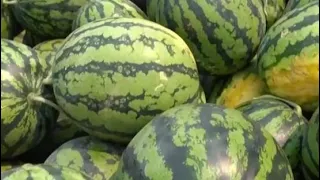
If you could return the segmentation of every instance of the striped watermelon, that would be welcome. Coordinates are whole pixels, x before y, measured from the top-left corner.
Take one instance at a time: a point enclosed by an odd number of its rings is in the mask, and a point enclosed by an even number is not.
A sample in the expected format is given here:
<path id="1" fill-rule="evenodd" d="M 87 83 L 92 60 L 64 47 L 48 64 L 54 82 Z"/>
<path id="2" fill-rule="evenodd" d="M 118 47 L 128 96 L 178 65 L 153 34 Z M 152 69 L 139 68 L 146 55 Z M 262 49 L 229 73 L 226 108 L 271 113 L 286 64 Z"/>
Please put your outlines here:
<path id="1" fill-rule="evenodd" d="M 87 136 L 86 137 L 82 137 L 68 141 L 57 149 L 49 156 L 45 162 L 45 164 L 50 164 L 62 166 L 72 168 L 78 171 L 84 172 L 94 179 L 101 180 L 108 180 L 113 174 L 116 170 L 118 166 L 119 160 L 124 149 L 124 147 L 109 143 Z"/>
<path id="2" fill-rule="evenodd" d="M 36 46 L 32 48 L 38 53 L 38 57 L 47 62 L 51 65 L 54 63 L 54 57 L 56 53 L 61 46 L 64 42 L 64 39 L 53 39 L 55 40 L 51 40 L 45 41 L 36 45 Z"/>
<path id="3" fill-rule="evenodd" d="M 301 113 L 301 108 L 295 104 L 291 102 L 282 99 L 267 95 L 265 95 L 244 103 L 237 107 L 242 113 L 257 124 L 266 129 L 274 138 L 277 142 L 284 150 L 290 162 L 291 167 L 294 169 L 299 165 L 300 159 L 301 146 L 303 134 L 306 128 L 306 120 Z"/>
<path id="4" fill-rule="evenodd" d="M 48 69 L 44 67 L 48 67 L 44 62 L 39 60 L 35 51 L 28 47 L 20 43 L 11 40 L 1 39 L 1 159 L 13 157 L 23 153 L 38 144 L 44 136 L 47 129 L 51 127 L 52 122 L 55 118 L 56 111 L 47 105 L 40 103 L 37 101 L 43 102 L 44 100 L 41 95 L 46 95 L 45 89 L 42 86 L 41 82 L 45 76 L 47 76 Z"/>
<path id="5" fill-rule="evenodd" d="M 82 172 L 74 170 L 75 169 L 64 167 L 62 167 L 54 165 L 45 165 L 41 164 L 35 165 L 30 164 L 26 164 L 21 166 L 1 173 L 1 180 L 92 180 L 92 178 Z"/>
<path id="6" fill-rule="evenodd" d="M 29 31 L 33 34 L 37 36 L 41 36 L 47 40 L 54 38 L 65 38 L 72 30 L 72 21 L 75 19 L 78 9 L 87 2 L 90 0 L 87 0 L 33 0 L 28 1 L 24 2 L 18 2 L 12 5 L 13 12 L 17 20 L 21 25 L 25 29 Z"/>
<path id="7" fill-rule="evenodd" d="M 156 115 L 176 105 L 193 102 L 198 103 L 204 94 L 199 83 L 199 77 L 194 58 L 188 47 L 180 37 L 170 30 L 148 20 L 133 18 L 115 18 L 98 20 L 85 25 L 77 29 L 65 40 L 66 42 L 57 53 L 53 70 L 53 84 L 55 96 L 59 105 L 69 117 L 83 129 L 91 135 L 104 139 L 122 142 L 129 142 L 138 131 Z"/>
<path id="8" fill-rule="evenodd" d="M 285 12 L 288 12 L 296 8 L 302 7 L 303 6 L 309 3 L 309 2 L 318 1 L 320 0 L 288 0 L 288 3 L 286 5 Z"/>
<path id="9" fill-rule="evenodd" d="M 281 17 L 268 31 L 261 44 L 257 54 L 258 58 L 258 67 L 259 73 L 266 83 L 271 94 L 273 94 L 280 97 L 294 102 L 301 106 L 304 111 L 312 111 L 318 106 L 319 90 L 319 1 L 315 1 L 294 10 Z"/>
<path id="10" fill-rule="evenodd" d="M 314 113 L 311 119 L 306 133 L 303 139 L 302 150 L 302 160 L 303 164 L 302 168 L 304 176 L 306 180 L 312 180 L 319 179 L 319 106 Z"/>
<path id="11" fill-rule="evenodd" d="M 147 17 L 142 10 L 141 10 L 134 4 L 129 0 L 92 0 L 80 8 L 76 17 L 76 18 L 73 22 L 73 30 L 74 30 L 79 27 L 90 22 L 100 19 L 114 17 L 125 17 L 140 18 L 147 19 Z"/>
<path id="12" fill-rule="evenodd" d="M 214 86 L 209 99 L 208 102 L 230 108 L 234 108 L 239 105 L 254 98 L 262 95 L 266 93 L 265 91 L 266 87 L 265 83 L 263 81 L 258 75 L 256 71 L 256 63 L 254 60 L 249 66 L 233 75 L 228 77 L 220 78 L 216 81 L 215 80 Z"/>
<path id="13" fill-rule="evenodd" d="M 249 121 L 245 119 L 240 111 L 225 108 L 211 104 L 206 104 L 198 105 L 186 104 L 168 110 L 156 117 L 149 123 L 136 135 L 123 152 L 118 169 L 110 180 L 144 180 L 148 179 L 161 180 L 180 180 L 195 179 L 199 180 L 220 179 L 227 179 L 238 180 L 242 179 L 289 180 L 293 179 L 291 169 L 288 161 L 283 151 L 276 143 L 270 134 L 264 130 L 255 126 Z"/>
<path id="14" fill-rule="evenodd" d="M 215 1 L 209 1 L 187 0 L 182 1 L 170 0 L 149 0 L 147 3 L 147 13 L 150 19 L 174 31 L 184 39 L 189 46 L 193 53 L 197 62 L 200 72 L 204 74 L 219 75 L 225 75 L 234 73 L 245 66 L 252 58 L 266 30 L 266 21 L 261 0 L 251 0 L 231 1 L 227 0 Z"/>
<path id="15" fill-rule="evenodd" d="M 271 27 L 277 19 L 279 19 L 283 13 L 284 10 L 286 6 L 286 0 L 262 0 L 264 8 L 264 10 L 267 22 L 267 28 Z"/>

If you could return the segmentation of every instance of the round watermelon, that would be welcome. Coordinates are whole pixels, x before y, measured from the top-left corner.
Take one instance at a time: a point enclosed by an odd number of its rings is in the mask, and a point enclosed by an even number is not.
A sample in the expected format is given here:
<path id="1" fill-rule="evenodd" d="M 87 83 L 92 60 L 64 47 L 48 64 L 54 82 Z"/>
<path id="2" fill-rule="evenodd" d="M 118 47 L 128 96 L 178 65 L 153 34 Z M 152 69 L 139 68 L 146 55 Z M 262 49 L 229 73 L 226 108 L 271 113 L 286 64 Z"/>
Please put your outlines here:
<path id="1" fill-rule="evenodd" d="M 65 38 L 72 30 L 72 23 L 75 18 L 77 14 L 78 9 L 87 2 L 90 0 L 87 0 L 33 0 L 22 2 L 18 1 L 14 4 L 12 4 L 12 10 L 17 20 L 22 27 L 36 36 L 40 36 L 46 40 L 58 38 Z"/>
<path id="2" fill-rule="evenodd" d="M 80 8 L 74 21 L 73 22 L 73 27 L 72 25 L 73 30 L 83 25 L 96 20 L 105 18 L 118 17 L 140 18 L 147 19 L 147 17 L 142 10 L 141 10 L 134 4 L 129 0 L 92 0 L 90 1 Z"/>
<path id="3" fill-rule="evenodd" d="M 203 91 L 200 85 L 198 73 L 194 57 L 186 44 L 177 34 L 162 26 L 147 20 L 135 18 L 114 18 L 112 19 L 102 19 L 82 26 L 69 35 L 64 44 L 56 54 L 52 77 L 55 96 L 59 105 L 67 116 L 71 118 L 76 124 L 91 135 L 107 140 L 128 143 L 136 133 L 155 116 L 172 107 L 187 103 L 198 103 L 205 100 Z"/>
<path id="4" fill-rule="evenodd" d="M 79 171 L 84 172 L 94 179 L 104 180 L 108 180 L 113 174 L 116 170 L 118 166 L 119 160 L 124 149 L 124 147 L 110 143 L 99 140 L 88 136 L 72 139 L 62 145 L 57 149 L 46 159 L 45 164 L 52 164 L 71 168 Z"/>
<path id="5" fill-rule="evenodd" d="M 246 66 L 255 54 L 257 48 L 266 31 L 266 20 L 263 8 L 262 0 L 245 0 L 237 1 L 221 0 L 210 1 L 188 0 L 179 1 L 173 0 L 147 0 L 147 13 L 150 19 L 172 30 L 184 39 L 194 54 L 199 70 L 202 74 L 219 75 L 226 75 L 234 73 Z"/>
<path id="6" fill-rule="evenodd" d="M 315 1 L 287 13 L 278 20 L 268 31 L 266 35 L 263 39 L 257 53 L 258 61 L 258 70 L 261 77 L 265 82 L 271 94 L 292 101 L 301 106 L 304 111 L 314 111 L 317 107 L 319 103 L 319 1 Z"/>
<path id="7" fill-rule="evenodd" d="M 257 97 L 250 101 L 243 103 L 235 109 L 239 110 L 246 116 L 256 124 L 262 127 L 272 135 L 276 141 L 285 152 L 290 162 L 291 168 L 295 170 L 300 162 L 300 158 L 301 146 L 303 135 L 306 129 L 307 124 L 307 120 L 303 116 L 301 112 L 301 108 L 297 105 L 291 102 L 275 97 L 267 95 L 263 95 L 265 96 Z"/>
<path id="8" fill-rule="evenodd" d="M 303 139 L 302 148 L 302 169 L 304 176 L 306 180 L 310 180 L 319 179 L 319 106 L 314 113 L 312 117 L 308 126 L 308 128 L 305 135 Z"/>
<path id="9" fill-rule="evenodd" d="M 245 118 L 240 111 L 226 108 L 212 104 L 203 104 L 199 105 L 191 104 L 186 104 L 168 110 L 156 117 L 149 123 L 136 135 L 123 152 L 118 169 L 110 180 L 127 180 L 131 179 L 140 180 L 152 179 L 163 180 L 176 180 L 197 179 L 201 180 L 214 179 L 230 179 L 234 180 L 239 179 L 257 179 L 272 180 L 279 179 L 294 180 L 289 162 L 283 151 L 268 132 L 261 128 L 253 125 L 251 121 Z"/>
<path id="10" fill-rule="evenodd" d="M 17 167 L 7 171 L 1 173 L 1 179 L 4 180 L 92 180 L 92 178 L 84 173 L 84 172 L 73 170 L 75 169 L 53 165 L 48 165 L 40 164 L 36 165 L 28 164 L 24 164 L 24 165 Z"/>
<path id="11" fill-rule="evenodd" d="M 46 132 L 52 125 L 55 120 L 57 111 L 42 102 L 46 101 L 42 96 L 46 96 L 47 93 L 41 82 L 48 74 L 49 65 L 39 59 L 36 52 L 25 45 L 11 40 L 1 39 L 1 159 L 6 159 L 14 157 L 23 153 L 30 149 L 39 143 L 44 136 Z"/>

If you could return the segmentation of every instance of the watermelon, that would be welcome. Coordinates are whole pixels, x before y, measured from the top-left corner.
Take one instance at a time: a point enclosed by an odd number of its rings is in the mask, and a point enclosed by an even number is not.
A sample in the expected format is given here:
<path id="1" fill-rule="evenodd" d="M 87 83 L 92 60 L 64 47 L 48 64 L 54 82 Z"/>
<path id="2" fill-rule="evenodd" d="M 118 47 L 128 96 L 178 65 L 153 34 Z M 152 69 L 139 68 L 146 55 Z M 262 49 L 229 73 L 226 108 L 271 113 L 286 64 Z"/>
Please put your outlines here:
<path id="1" fill-rule="evenodd" d="M 240 111 L 251 120 L 262 127 L 270 133 L 285 152 L 289 160 L 292 169 L 296 169 L 300 161 L 300 157 L 302 138 L 304 133 L 306 129 L 307 121 L 301 113 L 301 108 L 297 105 L 291 102 L 272 96 L 264 95 L 242 104 L 235 109 Z"/>
<path id="2" fill-rule="evenodd" d="M 31 0 L 28 2 L 21 2 L 17 1 L 16 3 L 12 5 L 12 10 L 17 20 L 21 25 L 25 29 L 29 31 L 36 36 L 40 36 L 46 40 L 54 39 L 59 38 L 64 38 L 71 33 L 72 29 L 72 23 L 75 18 L 77 14 L 78 9 L 87 2 L 90 0 L 40 0 Z"/>
<path id="3" fill-rule="evenodd" d="M 288 12 L 296 8 L 302 7 L 303 6 L 309 3 L 309 2 L 318 1 L 320 0 L 289 0 L 287 4 L 286 5 L 285 12 Z"/>
<path id="4" fill-rule="evenodd" d="M 249 66 L 242 70 L 228 77 L 220 78 L 216 81 L 215 81 L 213 89 L 208 100 L 208 102 L 226 107 L 230 108 L 234 108 L 239 105 L 254 98 L 265 94 L 266 86 L 263 80 L 261 79 L 256 71 L 256 63 L 254 60 Z"/>
<path id="5" fill-rule="evenodd" d="M 90 22 L 100 19 L 114 17 L 123 17 L 142 18 L 147 19 L 147 17 L 142 10 L 141 10 L 134 4 L 129 0 L 92 0 L 80 8 L 72 26 L 73 30 L 74 30 L 79 27 Z"/>
<path id="6" fill-rule="evenodd" d="M 39 143 L 44 136 L 46 132 L 51 126 L 52 122 L 55 121 L 57 110 L 45 104 L 51 104 L 41 96 L 46 96 L 46 91 L 41 82 L 48 73 L 47 65 L 46 62 L 39 60 L 36 52 L 25 45 L 11 40 L 1 39 L 1 159 L 6 159 L 14 157 L 25 152 Z"/>
<path id="7" fill-rule="evenodd" d="M 302 165 L 303 163 L 302 169 L 304 176 L 306 180 L 311 180 L 318 179 L 319 177 L 319 106 L 314 113 L 312 117 L 308 126 L 308 128 L 305 135 L 303 139 L 302 148 Z"/>
<path id="8" fill-rule="evenodd" d="M 267 29 L 272 26 L 277 19 L 281 17 L 286 6 L 286 4 L 285 0 L 262 0 L 267 23 Z"/>
<path id="9" fill-rule="evenodd" d="M 234 180 L 247 179 L 293 179 L 290 165 L 283 151 L 277 144 L 269 133 L 260 127 L 253 125 L 251 121 L 247 120 L 240 111 L 226 108 L 212 104 L 203 104 L 199 105 L 191 104 L 185 104 L 168 110 L 156 117 L 149 123 L 136 135 L 123 152 L 118 169 L 110 180 L 130 180 L 161 179 L 165 180 L 182 179 L 230 179 Z"/>
<path id="10" fill-rule="evenodd" d="M 57 102 L 67 116 L 71 118 L 74 122 L 89 134 L 108 141 L 128 143 L 137 132 L 155 116 L 166 110 L 179 104 L 192 103 L 198 103 L 205 100 L 203 91 L 200 85 L 198 73 L 194 58 L 187 45 L 177 34 L 162 26 L 147 20 L 135 18 L 113 18 L 111 19 L 102 19 L 82 26 L 69 35 L 64 44 L 56 54 L 52 78 L 54 92 Z"/>
<path id="11" fill-rule="evenodd" d="M 266 30 L 266 20 L 261 0 L 251 0 L 231 1 L 227 0 L 215 1 L 208 1 L 186 0 L 182 1 L 168 0 L 149 0 L 147 3 L 147 13 L 150 19 L 174 31 L 184 39 L 192 51 L 197 63 L 199 70 L 202 74 L 219 75 L 226 75 L 234 73 L 247 65 L 254 55 L 257 48 Z"/>
<path id="12" fill-rule="evenodd" d="M 94 179 L 105 180 L 109 180 L 109 179 L 117 169 L 121 154 L 125 147 L 106 142 L 87 136 L 71 140 L 67 142 L 54 151 L 47 159 L 44 164 L 52 164 L 72 168 L 78 171 L 84 172 Z"/>
<path id="13" fill-rule="evenodd" d="M 46 165 L 42 164 L 36 165 L 28 164 L 24 164 L 24 165 L 17 167 L 7 171 L 1 173 L 1 180 L 45 180 L 43 179 L 50 180 L 92 180 L 92 178 L 84 173 L 80 171 L 77 171 L 71 168 L 57 166 L 55 165 Z"/>
<path id="14" fill-rule="evenodd" d="M 258 70 L 261 77 L 266 83 L 270 93 L 287 100 L 292 101 L 301 106 L 304 111 L 311 111 L 315 110 L 319 103 L 319 18 L 319 0 L 308 4 L 300 8 L 297 8 L 281 17 L 268 31 L 261 44 L 257 53 L 258 61 Z"/>
<path id="15" fill-rule="evenodd" d="M 32 48 L 37 52 L 39 57 L 47 62 L 52 65 L 54 62 L 54 57 L 56 53 L 56 52 L 60 47 L 63 44 L 64 40 L 65 39 L 53 39 L 55 40 L 51 40 L 45 41 L 36 45 L 36 46 Z"/>

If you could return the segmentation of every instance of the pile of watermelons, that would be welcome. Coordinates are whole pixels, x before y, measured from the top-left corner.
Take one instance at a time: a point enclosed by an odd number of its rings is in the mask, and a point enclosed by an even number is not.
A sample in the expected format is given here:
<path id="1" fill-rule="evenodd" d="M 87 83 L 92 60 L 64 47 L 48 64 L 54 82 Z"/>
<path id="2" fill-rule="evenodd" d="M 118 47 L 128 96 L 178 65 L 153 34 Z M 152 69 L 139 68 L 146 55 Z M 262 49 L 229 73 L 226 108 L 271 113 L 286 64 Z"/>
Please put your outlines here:
<path id="1" fill-rule="evenodd" d="M 319 0 L 313 0 L 179 0 L 51 0 L 1 0 L 1 179 L 12 180 L 155 180 L 313 180 L 319 179 Z"/>

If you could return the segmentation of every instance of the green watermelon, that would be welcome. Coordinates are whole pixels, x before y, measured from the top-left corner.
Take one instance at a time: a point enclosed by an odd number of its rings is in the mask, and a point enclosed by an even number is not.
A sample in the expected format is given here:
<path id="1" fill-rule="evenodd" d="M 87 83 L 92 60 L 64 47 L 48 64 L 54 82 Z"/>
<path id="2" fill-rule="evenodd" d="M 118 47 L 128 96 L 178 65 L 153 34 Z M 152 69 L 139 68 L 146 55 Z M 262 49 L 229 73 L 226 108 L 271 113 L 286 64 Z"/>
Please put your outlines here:
<path id="1" fill-rule="evenodd" d="M 286 6 L 286 1 L 284 0 L 262 0 L 264 8 L 264 10 L 267 22 L 267 29 L 273 25 L 276 20 L 280 18 L 283 13 L 284 10 Z"/>
<path id="2" fill-rule="evenodd" d="M 185 40 L 195 56 L 199 70 L 202 74 L 219 75 L 226 75 L 234 73 L 247 65 L 254 55 L 257 48 L 266 30 L 266 21 L 261 0 L 251 0 L 231 1 L 227 0 L 213 1 L 183 0 L 185 1 L 167 0 L 149 0 L 147 3 L 147 13 L 150 19 L 174 31 Z"/>
<path id="3" fill-rule="evenodd" d="M 304 176 L 306 180 L 312 180 L 319 179 L 319 106 L 314 113 L 312 117 L 308 126 L 308 128 L 305 135 L 303 139 L 302 148 L 302 165 L 303 163 L 302 169 Z"/>
<path id="4" fill-rule="evenodd" d="M 77 15 L 75 20 L 73 22 L 73 27 L 72 25 L 73 30 L 74 30 L 79 27 L 90 22 L 100 19 L 114 17 L 125 17 L 140 18 L 147 19 L 147 17 L 142 10 L 141 10 L 134 4 L 129 0 L 92 0 L 80 8 Z"/>
<path id="5" fill-rule="evenodd" d="M 86 137 L 82 137 L 68 141 L 57 149 L 49 156 L 45 162 L 45 164 L 52 164 L 72 168 L 79 171 L 84 172 L 94 179 L 104 180 L 108 180 L 113 174 L 116 170 L 118 166 L 119 160 L 124 149 L 124 147 L 117 145 L 109 143 L 87 136 Z"/>
<path id="6" fill-rule="evenodd" d="M 290 11 L 296 8 L 302 7 L 303 6 L 309 3 L 309 2 L 318 1 L 320 0 L 288 0 L 288 3 L 286 4 L 285 13 Z"/>
<path id="7" fill-rule="evenodd" d="M 46 40 L 57 38 L 64 38 L 71 33 L 72 29 L 72 23 L 76 16 L 78 9 L 87 2 L 90 0 L 37 0 L 33 0 L 22 2 L 18 1 L 12 5 L 12 10 L 17 20 L 21 25 L 25 29 L 29 31 L 34 35 L 43 37 Z"/>
<path id="8" fill-rule="evenodd" d="M 64 39 L 53 39 L 55 40 L 50 40 L 42 42 L 33 47 L 33 48 L 38 54 L 39 58 L 40 58 L 48 62 L 48 64 L 51 64 L 51 66 L 54 62 L 54 57 L 56 53 L 60 47 L 64 42 Z"/>
<path id="9" fill-rule="evenodd" d="M 300 161 L 300 157 L 302 138 L 304 133 L 306 129 L 307 121 L 303 116 L 301 112 L 301 108 L 297 105 L 291 102 L 282 99 L 267 95 L 259 97 L 252 100 L 242 104 L 235 109 L 239 110 L 251 120 L 262 127 L 270 133 L 285 152 L 289 160 L 292 169 L 296 169 Z"/>
<path id="10" fill-rule="evenodd" d="M 194 58 L 187 45 L 177 34 L 166 28 L 147 20 L 135 18 L 114 18 L 98 20 L 82 26 L 69 35 L 64 44 L 56 54 L 52 78 L 55 96 L 59 105 L 67 115 L 84 130 L 91 135 L 107 140 L 127 143 L 147 123 L 155 116 L 168 109 L 177 105 L 187 103 L 198 103 L 205 100 L 203 91 L 199 83 L 199 76 Z"/>
<path id="11" fill-rule="evenodd" d="M 6 159 L 14 157 L 25 152 L 39 143 L 44 136 L 47 130 L 52 126 L 52 122 L 55 121 L 57 111 L 41 102 L 49 103 L 42 97 L 47 95 L 46 89 L 42 85 L 41 81 L 48 75 L 48 66 L 45 61 L 39 60 L 36 52 L 25 45 L 11 40 L 1 39 L 1 159 Z"/>
<path id="12" fill-rule="evenodd" d="M 268 31 L 261 44 L 257 53 L 258 61 L 258 70 L 261 77 L 266 83 L 270 93 L 285 99 L 292 101 L 301 106 L 304 111 L 311 111 L 315 110 L 319 103 L 319 18 L 319 0 L 308 4 L 300 8 L 297 8 L 281 17 Z"/>
<path id="13" fill-rule="evenodd" d="M 141 130 L 133 139 L 124 151 L 121 158 L 118 169 L 110 180 L 144 180 L 148 179 L 159 180 L 183 180 L 190 179 L 194 180 L 225 179 L 239 180 L 244 179 L 261 179 L 268 180 L 274 179 L 289 180 L 293 179 L 290 165 L 283 151 L 277 144 L 269 133 L 260 127 L 253 125 L 251 121 L 245 119 L 241 112 L 233 109 L 224 108 L 213 104 L 203 104 L 199 105 L 191 104 L 186 104 L 168 110 L 156 117 Z"/>
<path id="14" fill-rule="evenodd" d="M 40 164 L 38 165 L 26 164 L 21 166 L 1 173 L 1 180 L 92 180 L 92 178 L 84 173 L 80 171 L 77 171 L 71 168 L 57 166 L 55 165 L 48 165 Z"/>
<path id="15" fill-rule="evenodd" d="M 216 81 L 215 80 L 214 86 L 210 94 L 210 99 L 209 97 L 208 102 L 226 107 L 230 108 L 234 108 L 239 105 L 254 98 L 262 95 L 266 93 L 265 90 L 266 86 L 263 80 L 261 79 L 256 71 L 256 63 L 252 62 L 249 66 L 242 70 L 228 77 L 220 78 Z"/>

